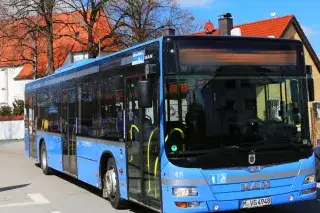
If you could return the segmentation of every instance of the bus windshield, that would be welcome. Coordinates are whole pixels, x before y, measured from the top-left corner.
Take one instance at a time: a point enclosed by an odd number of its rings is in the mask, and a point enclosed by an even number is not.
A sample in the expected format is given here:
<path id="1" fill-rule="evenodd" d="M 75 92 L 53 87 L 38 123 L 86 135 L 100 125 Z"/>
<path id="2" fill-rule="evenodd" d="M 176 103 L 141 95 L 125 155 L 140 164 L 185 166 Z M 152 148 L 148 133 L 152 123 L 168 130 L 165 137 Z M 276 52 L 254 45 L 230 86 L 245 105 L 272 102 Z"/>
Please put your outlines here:
<path id="1" fill-rule="evenodd" d="M 187 157 L 202 153 L 207 153 L 213 150 L 222 150 L 226 147 L 244 148 L 249 146 L 248 150 L 253 150 L 259 147 L 268 147 L 272 148 L 290 145 L 301 146 L 309 144 L 307 129 L 307 115 L 305 107 L 307 103 L 305 77 L 295 65 L 296 56 L 292 57 L 292 51 L 281 59 L 275 57 L 277 66 L 270 60 L 263 66 L 264 58 L 255 57 L 255 63 L 248 65 L 250 59 L 241 56 L 237 63 L 230 65 L 213 63 L 211 59 L 206 63 L 204 58 L 199 58 L 202 64 L 197 64 L 198 59 L 185 57 L 180 55 L 179 72 L 175 73 L 169 73 L 165 76 L 166 116 L 166 150 L 169 157 L 183 155 Z M 241 60 L 248 60 L 248 62 L 240 63 Z M 221 56 L 219 60 L 228 60 Z M 182 60 L 187 60 L 191 63 Z"/>

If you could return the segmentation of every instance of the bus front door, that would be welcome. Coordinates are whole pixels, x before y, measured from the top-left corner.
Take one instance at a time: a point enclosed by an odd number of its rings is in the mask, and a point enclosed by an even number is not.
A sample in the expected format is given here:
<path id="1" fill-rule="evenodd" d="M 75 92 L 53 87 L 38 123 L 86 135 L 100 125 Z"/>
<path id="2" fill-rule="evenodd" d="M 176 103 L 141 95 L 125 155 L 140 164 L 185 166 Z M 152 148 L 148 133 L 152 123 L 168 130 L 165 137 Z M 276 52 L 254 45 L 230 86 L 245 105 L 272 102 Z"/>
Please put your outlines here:
<path id="1" fill-rule="evenodd" d="M 157 97 L 155 101 L 154 107 L 146 109 L 138 109 L 138 92 L 137 85 L 142 76 L 136 76 L 132 78 L 127 78 L 126 83 L 126 110 L 127 118 L 126 127 L 128 131 L 127 138 L 127 149 L 128 177 L 129 199 L 146 205 L 156 210 L 161 209 L 160 198 L 159 164 L 155 161 L 159 161 L 157 153 L 154 149 L 157 149 L 158 139 L 158 123 L 157 114 L 158 110 L 157 103 Z M 141 137 L 142 134 L 145 137 Z"/>
<path id="2" fill-rule="evenodd" d="M 76 89 L 70 89 L 68 90 L 62 90 L 62 105 L 61 109 L 62 125 L 62 146 L 63 153 L 62 157 L 63 167 L 63 171 L 73 176 L 77 176 L 77 172 L 76 151 Z"/>

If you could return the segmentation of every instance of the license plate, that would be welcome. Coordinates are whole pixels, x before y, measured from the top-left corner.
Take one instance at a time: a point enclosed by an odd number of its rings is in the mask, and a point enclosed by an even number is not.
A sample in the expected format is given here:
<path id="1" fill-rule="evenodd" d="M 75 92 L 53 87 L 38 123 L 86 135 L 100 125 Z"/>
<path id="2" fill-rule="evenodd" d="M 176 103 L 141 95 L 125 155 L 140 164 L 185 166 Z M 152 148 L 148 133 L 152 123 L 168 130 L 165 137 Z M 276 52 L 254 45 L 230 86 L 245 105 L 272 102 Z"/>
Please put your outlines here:
<path id="1" fill-rule="evenodd" d="M 272 201 L 271 202 L 271 197 L 264 197 L 266 198 L 261 198 L 245 200 L 242 201 L 242 208 L 253 208 L 265 206 L 271 205 Z"/>

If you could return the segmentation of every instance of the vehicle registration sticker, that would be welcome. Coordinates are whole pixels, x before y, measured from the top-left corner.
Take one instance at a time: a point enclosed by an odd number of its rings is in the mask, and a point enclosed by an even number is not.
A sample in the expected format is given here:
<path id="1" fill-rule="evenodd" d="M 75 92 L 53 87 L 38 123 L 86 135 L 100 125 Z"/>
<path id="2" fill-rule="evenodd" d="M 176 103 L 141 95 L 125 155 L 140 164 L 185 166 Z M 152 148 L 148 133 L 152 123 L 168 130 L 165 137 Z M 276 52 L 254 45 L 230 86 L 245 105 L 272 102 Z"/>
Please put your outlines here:
<path id="1" fill-rule="evenodd" d="M 272 202 L 271 197 L 264 197 L 266 198 L 261 198 L 253 199 L 243 200 L 242 203 L 241 208 L 253 208 L 260 207 L 264 206 L 271 205 Z"/>

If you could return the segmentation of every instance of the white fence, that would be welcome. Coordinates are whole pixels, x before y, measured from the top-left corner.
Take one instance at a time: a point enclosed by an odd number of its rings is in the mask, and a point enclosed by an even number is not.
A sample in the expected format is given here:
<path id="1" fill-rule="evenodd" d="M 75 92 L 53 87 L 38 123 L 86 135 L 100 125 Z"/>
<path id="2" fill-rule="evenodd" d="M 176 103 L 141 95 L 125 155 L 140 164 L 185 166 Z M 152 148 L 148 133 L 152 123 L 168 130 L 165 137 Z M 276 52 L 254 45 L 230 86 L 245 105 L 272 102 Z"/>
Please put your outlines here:
<path id="1" fill-rule="evenodd" d="M 8 140 L 23 139 L 24 137 L 24 121 L 22 120 L 15 120 L 11 121 L 0 121 L 0 140 Z"/>

